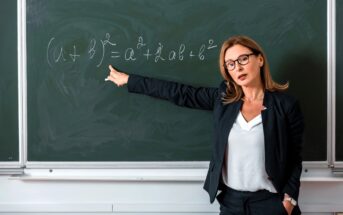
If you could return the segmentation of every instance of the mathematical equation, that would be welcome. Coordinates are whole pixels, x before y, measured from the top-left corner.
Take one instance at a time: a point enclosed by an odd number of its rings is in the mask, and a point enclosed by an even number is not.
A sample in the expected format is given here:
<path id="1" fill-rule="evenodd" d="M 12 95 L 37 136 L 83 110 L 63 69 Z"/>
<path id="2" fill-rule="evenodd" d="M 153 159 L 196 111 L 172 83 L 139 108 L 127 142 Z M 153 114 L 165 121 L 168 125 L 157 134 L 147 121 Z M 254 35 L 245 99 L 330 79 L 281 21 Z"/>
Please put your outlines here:
<path id="1" fill-rule="evenodd" d="M 113 59 L 119 59 L 127 61 L 133 61 L 142 60 L 151 61 L 156 63 L 161 62 L 182 61 L 188 58 L 203 61 L 205 60 L 208 53 L 212 50 L 218 48 L 213 39 L 209 39 L 195 50 L 193 50 L 183 43 L 181 43 L 174 49 L 166 50 L 161 42 L 157 42 L 157 49 L 151 50 L 142 36 L 138 36 L 137 43 L 132 47 L 126 48 L 123 50 L 118 49 L 118 44 L 114 41 L 111 40 L 111 35 L 107 32 L 104 39 L 99 40 L 91 39 L 86 53 L 79 52 L 77 45 L 73 43 L 72 48 L 68 49 L 60 45 L 55 37 L 51 37 L 47 45 L 46 54 L 47 62 L 50 67 L 52 67 L 57 64 L 69 62 L 76 63 L 80 57 L 85 57 L 89 60 L 95 61 L 96 67 L 100 67 L 103 63 L 106 55 Z"/>

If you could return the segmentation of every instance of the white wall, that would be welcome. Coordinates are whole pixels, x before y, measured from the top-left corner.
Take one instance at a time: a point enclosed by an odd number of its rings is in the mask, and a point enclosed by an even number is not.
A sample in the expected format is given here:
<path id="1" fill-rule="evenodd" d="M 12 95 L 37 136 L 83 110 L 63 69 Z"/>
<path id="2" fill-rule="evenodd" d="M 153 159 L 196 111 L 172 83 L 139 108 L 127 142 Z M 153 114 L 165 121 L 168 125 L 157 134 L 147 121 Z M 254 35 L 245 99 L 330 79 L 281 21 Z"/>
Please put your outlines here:
<path id="1" fill-rule="evenodd" d="M 88 169 L 58 169 L 51 172 L 47 169 L 27 169 L 24 176 L 18 177 L 0 176 L 0 214 L 38 214 L 42 215 L 54 213 L 69 214 L 118 214 L 133 215 L 144 214 L 163 215 L 167 213 L 173 215 L 192 215 L 196 214 L 209 215 L 219 214 L 219 207 L 217 203 L 210 205 L 207 193 L 202 189 L 203 181 L 207 169 L 172 169 L 168 170 L 144 169 L 114 169 L 110 170 Z M 304 214 L 318 215 L 331 214 L 335 212 L 343 211 L 343 181 L 339 178 L 335 178 L 328 169 L 324 169 L 303 173 L 300 197 L 299 201 Z"/>

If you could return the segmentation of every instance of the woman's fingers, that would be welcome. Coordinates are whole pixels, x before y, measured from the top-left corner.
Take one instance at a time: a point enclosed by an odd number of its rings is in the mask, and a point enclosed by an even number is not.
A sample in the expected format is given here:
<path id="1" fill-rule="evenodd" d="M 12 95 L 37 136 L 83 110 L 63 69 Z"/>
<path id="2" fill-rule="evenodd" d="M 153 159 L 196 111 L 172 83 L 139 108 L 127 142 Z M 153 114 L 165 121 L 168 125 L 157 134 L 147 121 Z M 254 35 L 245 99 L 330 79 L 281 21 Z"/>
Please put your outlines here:
<path id="1" fill-rule="evenodd" d="M 128 79 L 128 75 L 124 73 L 122 73 L 113 68 L 110 64 L 109 66 L 110 72 L 108 77 L 105 80 L 105 81 L 108 80 L 113 82 L 114 83 L 119 87 L 124 85 L 127 84 Z"/>
<path id="2" fill-rule="evenodd" d="M 106 78 L 106 79 L 113 82 L 115 84 L 119 87 L 123 85 L 123 84 L 120 83 L 120 80 L 117 79 L 110 75 Z"/>
<path id="3" fill-rule="evenodd" d="M 117 70 L 112 67 L 112 65 L 109 65 L 109 67 L 110 71 L 114 71 L 119 72 Z"/>
<path id="4" fill-rule="evenodd" d="M 115 82 L 113 77 L 109 76 L 106 76 L 108 77 L 104 80 L 106 81 L 110 81 Z"/>
<path id="5" fill-rule="evenodd" d="M 109 64 L 110 74 L 109 75 L 115 78 L 116 78 L 116 76 L 120 73 L 110 65 Z"/>
<path id="6" fill-rule="evenodd" d="M 120 74 L 119 72 L 114 71 L 110 71 L 110 76 L 112 76 L 114 78 L 119 78 Z"/>

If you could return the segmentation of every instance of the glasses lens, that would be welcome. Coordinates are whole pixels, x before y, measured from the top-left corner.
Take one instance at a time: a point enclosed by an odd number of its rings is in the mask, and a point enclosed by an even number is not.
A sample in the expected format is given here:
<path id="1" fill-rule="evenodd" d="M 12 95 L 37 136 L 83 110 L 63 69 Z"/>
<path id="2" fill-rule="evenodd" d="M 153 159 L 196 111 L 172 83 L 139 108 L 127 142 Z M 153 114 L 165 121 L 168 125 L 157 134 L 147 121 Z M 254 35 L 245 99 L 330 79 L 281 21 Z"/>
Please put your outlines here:
<path id="1" fill-rule="evenodd" d="M 235 67 L 235 62 L 231 61 L 230 61 L 226 63 L 226 66 L 228 70 L 233 70 Z"/>
<path id="2" fill-rule="evenodd" d="M 239 64 L 244 65 L 246 65 L 247 64 L 249 60 L 249 56 L 247 55 L 242 55 L 244 56 L 240 56 L 238 59 Z"/>

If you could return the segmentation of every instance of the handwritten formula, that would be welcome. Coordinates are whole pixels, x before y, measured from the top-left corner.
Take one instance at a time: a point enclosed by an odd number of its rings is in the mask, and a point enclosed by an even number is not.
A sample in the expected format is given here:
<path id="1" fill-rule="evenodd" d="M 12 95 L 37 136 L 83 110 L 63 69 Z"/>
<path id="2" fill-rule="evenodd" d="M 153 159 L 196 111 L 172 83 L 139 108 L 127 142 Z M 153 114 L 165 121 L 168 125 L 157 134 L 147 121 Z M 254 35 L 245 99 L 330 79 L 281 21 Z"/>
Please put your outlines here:
<path id="1" fill-rule="evenodd" d="M 187 58 L 202 61 L 206 60 L 206 56 L 213 50 L 218 48 L 213 39 L 208 39 L 205 43 L 201 44 L 195 49 L 191 49 L 190 46 L 184 43 L 180 43 L 176 48 L 167 50 L 161 42 L 152 45 L 157 45 L 157 48 L 151 49 L 151 45 L 146 43 L 143 36 L 138 36 L 136 44 L 131 47 L 124 48 L 124 50 L 118 48 L 118 43 L 112 40 L 110 34 L 106 32 L 104 39 L 97 40 L 95 39 L 90 39 L 87 51 L 82 52 L 78 50 L 77 44 L 73 44 L 71 48 L 65 48 L 56 37 L 51 37 L 49 41 L 47 42 L 46 55 L 47 62 L 50 67 L 54 67 L 54 65 L 65 63 L 75 63 L 81 58 L 85 58 L 89 60 L 95 61 L 96 67 L 100 67 L 103 63 L 106 57 L 113 59 L 123 60 L 129 62 L 133 62 L 139 60 L 143 60 L 150 61 L 155 63 L 162 62 L 182 61 Z"/>

